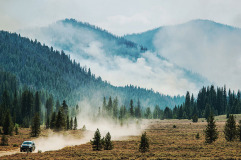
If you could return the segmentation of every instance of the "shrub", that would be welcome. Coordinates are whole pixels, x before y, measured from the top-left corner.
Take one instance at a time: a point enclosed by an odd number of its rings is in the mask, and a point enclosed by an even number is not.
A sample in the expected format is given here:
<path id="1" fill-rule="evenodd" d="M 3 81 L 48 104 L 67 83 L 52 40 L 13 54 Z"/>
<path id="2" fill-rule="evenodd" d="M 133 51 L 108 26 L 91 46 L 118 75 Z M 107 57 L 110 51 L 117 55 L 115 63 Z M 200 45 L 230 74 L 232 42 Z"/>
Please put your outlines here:
<path id="1" fill-rule="evenodd" d="M 149 151 L 149 144 L 148 139 L 146 135 L 146 132 L 144 132 L 141 137 L 141 141 L 139 147 L 139 151 L 143 153 Z"/>
<path id="2" fill-rule="evenodd" d="M 84 125 L 82 129 L 84 131 L 86 131 L 86 126 Z"/>
<path id="3" fill-rule="evenodd" d="M 13 144 L 13 147 L 18 147 L 20 145 L 16 144 Z"/>
<path id="4" fill-rule="evenodd" d="M 173 128 L 176 128 L 176 125 L 173 125 Z"/>
<path id="5" fill-rule="evenodd" d="M 195 114 L 192 118 L 192 122 L 196 123 L 197 121 L 198 123 L 198 116 Z"/>
<path id="6" fill-rule="evenodd" d="M 200 139 L 200 136 L 198 132 L 196 135 L 196 139 Z"/>

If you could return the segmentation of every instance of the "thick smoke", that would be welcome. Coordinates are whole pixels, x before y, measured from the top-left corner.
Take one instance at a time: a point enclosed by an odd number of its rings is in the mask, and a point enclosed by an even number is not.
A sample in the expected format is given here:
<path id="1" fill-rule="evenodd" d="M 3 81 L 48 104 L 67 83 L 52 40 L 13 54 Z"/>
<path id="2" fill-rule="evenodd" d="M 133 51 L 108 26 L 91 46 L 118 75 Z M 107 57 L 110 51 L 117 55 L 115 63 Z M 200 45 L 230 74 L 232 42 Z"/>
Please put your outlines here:
<path id="1" fill-rule="evenodd" d="M 220 86 L 225 84 L 230 87 L 236 90 L 241 88 L 240 82 L 241 76 L 241 54 L 240 56 L 241 48 L 241 30 L 209 21 L 204 21 L 200 20 L 198 21 L 193 21 L 186 24 L 176 26 L 164 27 L 155 35 L 154 44 L 155 47 L 159 52 L 161 54 L 180 66 L 190 69 L 205 76 L 211 81 Z"/>
<path id="2" fill-rule="evenodd" d="M 26 35 L 34 39 L 37 39 L 41 42 L 53 46 L 57 49 L 61 50 L 62 49 L 74 59 L 82 65 L 80 66 L 86 66 L 91 68 L 92 72 L 116 86 L 124 86 L 128 84 L 136 85 L 145 88 L 152 89 L 164 94 L 175 95 L 179 94 L 184 95 L 187 90 L 195 92 L 202 86 L 204 85 L 206 81 L 202 79 L 201 80 L 195 77 L 189 77 L 186 72 L 186 71 L 167 60 L 159 56 L 154 52 L 149 52 L 141 53 L 139 58 L 135 60 L 121 56 L 122 51 L 117 48 L 124 46 L 119 46 L 114 42 L 102 37 L 96 33 L 84 28 L 78 28 L 58 22 L 58 23 L 45 28 L 22 31 L 23 35 Z M 64 44 L 60 48 L 58 44 Z M 131 48 L 128 54 L 132 53 Z M 114 53 L 118 50 L 121 53 Z"/>

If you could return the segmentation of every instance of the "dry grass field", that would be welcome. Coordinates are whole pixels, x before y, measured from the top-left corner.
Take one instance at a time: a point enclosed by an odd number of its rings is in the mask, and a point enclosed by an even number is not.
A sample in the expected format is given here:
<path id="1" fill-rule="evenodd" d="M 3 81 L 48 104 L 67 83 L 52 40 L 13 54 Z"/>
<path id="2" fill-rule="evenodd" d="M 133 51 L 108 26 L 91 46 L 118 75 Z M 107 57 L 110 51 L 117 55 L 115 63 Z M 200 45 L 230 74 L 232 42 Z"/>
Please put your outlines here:
<path id="1" fill-rule="evenodd" d="M 200 118 L 198 123 L 193 123 L 189 120 L 143 120 L 143 123 L 148 126 L 146 130 L 147 134 L 149 138 L 150 146 L 150 151 L 145 153 L 140 153 L 138 149 L 140 138 L 140 136 L 136 136 L 126 137 L 128 139 L 119 141 L 114 141 L 114 149 L 109 151 L 101 150 L 103 151 L 93 151 L 90 143 L 75 146 L 71 147 L 66 147 L 60 150 L 54 151 L 49 151 L 41 153 L 32 153 L 16 154 L 8 156 L 0 157 L 0 159 L 241 159 L 241 142 L 237 141 L 233 142 L 227 142 L 224 138 L 223 130 L 226 119 L 224 115 L 216 117 L 219 134 L 218 140 L 212 144 L 204 144 L 205 139 L 203 131 L 205 129 L 206 121 Z M 198 132 L 200 135 L 200 139 L 196 139 L 195 136 Z M 241 119 L 241 115 L 237 115 L 237 121 Z M 176 128 L 173 127 L 174 124 Z"/>

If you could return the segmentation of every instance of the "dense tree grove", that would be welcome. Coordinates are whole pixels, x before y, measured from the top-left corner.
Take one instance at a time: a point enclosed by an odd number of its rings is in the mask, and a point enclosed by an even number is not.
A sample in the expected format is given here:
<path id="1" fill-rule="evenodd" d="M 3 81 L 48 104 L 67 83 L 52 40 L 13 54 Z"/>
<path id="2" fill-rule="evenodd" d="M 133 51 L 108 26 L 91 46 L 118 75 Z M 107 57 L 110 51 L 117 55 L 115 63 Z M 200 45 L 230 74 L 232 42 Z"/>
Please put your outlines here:
<path id="1" fill-rule="evenodd" d="M 199 92 L 196 99 L 195 99 L 193 94 L 192 93 L 191 97 L 189 92 L 187 92 L 184 103 L 180 105 L 176 105 L 172 110 L 170 107 L 167 107 L 163 110 L 159 110 L 161 109 L 157 106 L 155 107 L 153 111 L 153 118 L 170 119 L 174 118 L 175 119 L 192 119 L 195 121 L 194 122 L 198 120 L 197 117 L 202 118 L 206 118 L 206 119 L 210 116 L 211 112 L 213 115 L 232 114 L 240 114 L 241 112 L 241 101 L 240 92 L 239 90 L 236 94 L 233 90 L 232 92 L 229 88 L 228 94 L 225 86 L 220 88 L 221 87 L 217 87 L 216 90 L 212 84 L 210 87 L 203 87 Z"/>

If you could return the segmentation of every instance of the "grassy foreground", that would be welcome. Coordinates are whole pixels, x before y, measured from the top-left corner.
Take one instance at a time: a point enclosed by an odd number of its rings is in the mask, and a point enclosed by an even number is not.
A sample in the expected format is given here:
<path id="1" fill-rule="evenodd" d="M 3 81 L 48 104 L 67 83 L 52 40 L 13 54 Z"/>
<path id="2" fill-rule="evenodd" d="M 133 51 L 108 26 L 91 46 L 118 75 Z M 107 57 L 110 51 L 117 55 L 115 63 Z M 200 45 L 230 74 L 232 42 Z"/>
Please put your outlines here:
<path id="1" fill-rule="evenodd" d="M 208 145 L 204 143 L 205 139 L 203 131 L 205 129 L 206 121 L 200 118 L 198 123 L 193 123 L 189 120 L 145 120 L 142 122 L 149 126 L 146 128 L 147 136 L 149 137 L 150 147 L 150 151 L 146 153 L 141 153 L 138 151 L 140 136 L 135 136 L 129 137 L 129 140 L 118 141 L 114 141 L 114 149 L 110 151 L 93 151 L 90 143 L 85 144 L 71 147 L 66 147 L 60 150 L 41 153 L 17 154 L 12 155 L 8 156 L 0 157 L 0 159 L 241 159 L 241 142 L 236 141 L 234 142 L 225 142 L 223 131 L 225 122 L 226 120 L 224 115 L 216 117 L 219 134 L 219 138 L 214 144 Z M 200 135 L 200 139 L 196 139 L 195 136 L 198 132 Z M 241 119 L 240 115 L 237 115 L 237 120 Z M 172 128 L 174 124 L 177 128 Z"/>

